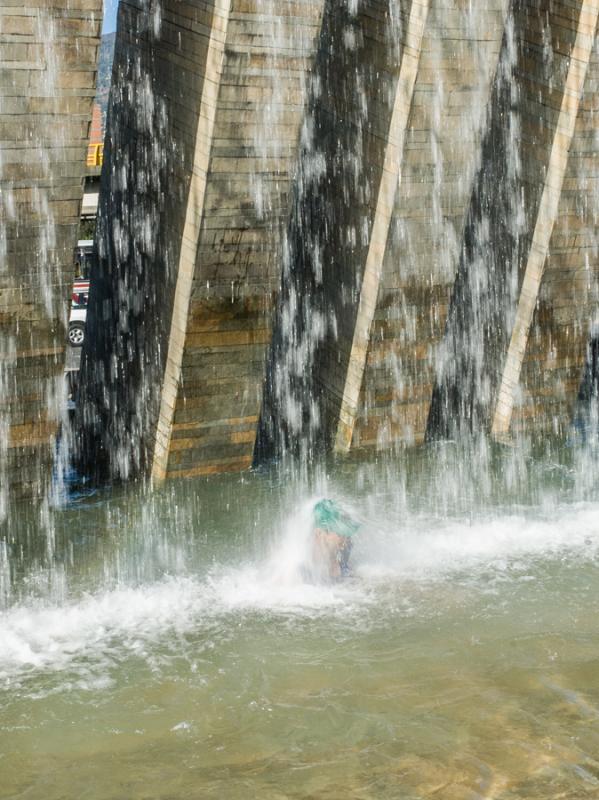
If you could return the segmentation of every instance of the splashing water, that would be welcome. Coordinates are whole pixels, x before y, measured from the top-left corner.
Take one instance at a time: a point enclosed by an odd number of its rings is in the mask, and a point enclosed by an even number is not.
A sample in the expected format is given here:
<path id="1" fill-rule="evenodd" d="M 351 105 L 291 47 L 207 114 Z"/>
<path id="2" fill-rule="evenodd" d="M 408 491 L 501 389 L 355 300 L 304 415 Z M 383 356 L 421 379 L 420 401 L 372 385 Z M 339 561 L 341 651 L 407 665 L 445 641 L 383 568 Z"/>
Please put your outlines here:
<path id="1" fill-rule="evenodd" d="M 513 324 L 527 225 L 521 190 L 527 183 L 519 67 L 528 63 L 529 49 L 511 4 L 448 4 L 455 37 L 448 40 L 440 8 L 431 5 L 423 43 L 392 222 L 356 414 L 355 440 L 378 454 L 369 461 L 314 462 L 335 436 L 329 408 L 340 402 L 336 369 L 350 351 L 385 144 L 405 55 L 419 22 L 405 2 L 280 3 L 260 2 L 259 43 L 225 37 L 222 93 L 248 110 L 248 128 L 217 120 L 215 129 L 255 167 L 237 178 L 245 228 L 255 235 L 269 293 L 282 277 L 262 413 L 264 449 L 282 457 L 276 471 L 199 481 L 152 492 L 146 487 L 101 490 L 74 498 L 63 484 L 41 510 L 21 508 L 0 544 L 0 797 L 235 797 L 518 798 L 591 795 L 599 785 L 599 685 L 595 639 L 599 591 L 599 512 L 594 441 L 579 450 L 548 442 L 542 453 L 524 438 L 508 451 L 481 437 L 466 443 L 463 428 L 483 429 L 499 373 L 494 352 Z M 111 112 L 127 121 L 113 130 L 114 170 L 105 174 L 100 227 L 95 341 L 101 358 L 86 364 L 97 386 L 100 415 L 91 422 L 106 443 L 113 474 L 128 479 L 146 463 L 166 357 L 163 293 L 175 292 L 177 256 L 166 231 L 183 217 L 195 144 L 181 135 L 167 76 L 152 59 L 172 34 L 169 3 L 125 4 L 132 43 L 118 52 Z M 325 495 L 335 497 L 363 523 L 352 553 L 352 577 L 332 584 L 306 579 L 314 502 Z M 34 192 L 35 211 L 46 220 L 39 233 L 41 304 L 45 316 L 61 316 L 53 261 L 56 232 L 47 198 Z M 455 444 L 391 453 L 392 447 L 424 440 L 433 383 L 437 384 L 428 433 L 454 436 Z M 0 408 L 0 518 L 6 517 L 7 422 Z M 540 50 L 550 91 L 562 66 L 553 62 L 547 27 L 541 27 Z M 15 338 L 0 344 L 0 394 L 13 389 L 4 362 L 16 359 Z M 48 417 L 59 421 L 65 402 L 51 380 L 42 387 Z M 231 307 L 251 291 L 253 261 L 248 258 L 248 279 L 225 281 Z M 260 106 L 235 72 L 248 63 L 258 71 Z M 263 387 L 254 377 L 240 392 L 239 406 L 256 400 Z M 50 94 L 57 76 L 50 26 L 46 57 Z M 199 274 L 192 291 L 208 299 L 216 276 Z M 238 25 L 247 4 L 225 4 L 227 25 Z M 192 67 L 180 84 L 201 95 L 200 71 Z M 302 27 L 296 30 L 290 7 L 302 7 Z M 63 448 L 57 470 L 60 485 L 67 472 Z M 454 67 L 459 49 L 465 73 Z M 114 326 L 101 316 L 110 306 Z"/>
<path id="2" fill-rule="evenodd" d="M 480 786 L 513 782 L 523 797 L 528 781 L 537 781 L 539 796 L 549 798 L 556 780 L 565 791 L 593 785 L 596 734 L 592 723 L 599 698 L 592 653 L 599 581 L 599 509 L 591 486 L 578 480 L 587 467 L 566 451 L 559 463 L 536 457 L 518 463 L 520 481 L 510 480 L 513 454 L 505 453 L 481 482 L 451 449 L 437 449 L 432 459 L 430 449 L 395 463 L 346 464 L 319 478 L 313 489 L 266 473 L 170 486 L 165 491 L 95 494 L 55 510 L 56 548 L 52 580 L 46 568 L 8 574 L 0 559 L 0 585 L 6 608 L 0 618 L 0 694 L 4 708 L 0 739 L 9 791 L 24 791 L 43 770 L 46 796 L 55 798 L 65 791 L 64 776 L 76 762 L 79 780 L 93 784 L 92 797 L 102 798 L 135 767 L 134 786 L 154 797 L 153 783 L 183 797 L 193 783 L 209 794 L 222 788 L 222 767 L 233 796 L 249 781 L 265 798 L 295 790 L 322 794 L 331 779 L 345 794 L 365 790 L 363 766 L 382 783 L 377 796 L 396 797 L 398 786 L 411 787 L 415 797 L 439 785 L 438 764 L 464 795 Z M 322 495 L 335 498 L 363 523 L 352 553 L 353 577 L 331 585 L 305 581 L 301 569 L 310 546 L 312 507 Z M 502 758 L 495 750 L 498 726 L 508 733 Z M 52 748 L 45 734 L 49 718 L 54 732 Z M 108 752 L 111 759 L 110 782 L 103 777 Z M 14 757 L 27 753 L 27 766 Z M 572 725 L 579 743 L 571 744 Z M 47 767 L 50 748 L 55 766 Z"/>

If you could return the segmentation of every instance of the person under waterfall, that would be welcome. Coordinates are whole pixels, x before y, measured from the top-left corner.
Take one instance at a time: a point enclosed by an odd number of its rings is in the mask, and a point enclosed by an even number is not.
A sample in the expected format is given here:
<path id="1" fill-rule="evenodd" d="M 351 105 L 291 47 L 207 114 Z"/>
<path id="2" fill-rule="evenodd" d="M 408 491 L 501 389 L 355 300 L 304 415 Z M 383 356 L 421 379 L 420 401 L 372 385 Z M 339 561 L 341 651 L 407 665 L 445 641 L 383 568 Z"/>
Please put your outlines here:
<path id="1" fill-rule="evenodd" d="M 335 581 L 351 575 L 349 561 L 353 544 L 352 538 L 361 526 L 339 507 L 337 503 L 329 499 L 323 499 L 314 505 L 312 517 L 311 548 L 310 558 L 311 562 L 310 574 L 318 580 Z"/>

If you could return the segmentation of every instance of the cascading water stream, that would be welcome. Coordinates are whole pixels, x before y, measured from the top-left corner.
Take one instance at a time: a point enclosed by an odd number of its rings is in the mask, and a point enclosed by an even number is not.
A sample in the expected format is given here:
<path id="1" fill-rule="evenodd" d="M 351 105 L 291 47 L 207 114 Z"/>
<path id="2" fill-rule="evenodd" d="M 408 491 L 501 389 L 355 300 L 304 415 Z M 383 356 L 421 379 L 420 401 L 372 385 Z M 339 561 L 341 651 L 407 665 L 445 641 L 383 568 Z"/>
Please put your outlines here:
<path id="1" fill-rule="evenodd" d="M 527 4 L 420 3 L 418 14 L 408 0 L 285 3 L 272 0 L 220 3 L 219 26 L 197 45 L 196 5 L 146 1 L 122 6 L 110 116 L 99 230 L 81 415 L 89 461 L 106 461 L 111 478 L 132 479 L 152 461 L 162 379 L 168 367 L 171 298 L 207 305 L 213 315 L 181 336 L 227 335 L 219 310 L 230 323 L 245 301 L 274 340 L 251 358 L 268 361 L 263 385 L 248 368 L 237 390 L 238 417 L 256 419 L 264 393 L 255 471 L 167 481 L 99 485 L 80 495 L 62 488 L 42 508 L 20 506 L 0 544 L 0 798 L 227 797 L 494 798 L 498 800 L 592 796 L 599 785 L 599 681 L 596 665 L 599 559 L 596 441 L 516 438 L 509 448 L 480 435 L 486 423 L 512 325 L 530 230 L 522 199 L 527 173 L 521 66 L 528 63 L 518 12 Z M 208 440 L 217 433 L 191 411 L 226 403 L 213 387 L 243 369 L 213 337 L 203 350 L 181 352 L 172 437 L 176 460 L 198 428 Z M 303 568 L 312 545 L 314 503 L 331 496 L 361 524 L 353 544 L 351 577 L 339 582 L 316 581 Z M 225 281 L 201 270 L 218 245 L 210 214 L 241 214 L 248 235 L 246 277 Z M 44 223 L 39 247 L 45 314 L 58 314 L 52 258 L 57 227 L 46 198 L 33 198 Z M 389 204 L 378 202 L 391 131 L 404 141 L 395 195 Z M 365 292 L 364 267 L 384 208 L 390 209 L 378 285 Z M 179 231 L 197 235 L 187 296 L 179 286 Z M 596 352 L 590 348 L 581 402 L 593 420 L 597 399 Z M 9 367 L 17 348 L 15 335 L 0 342 L 0 395 L 14 391 Z M 350 417 L 352 456 L 330 459 L 341 410 Z M 540 77 L 550 82 L 564 76 L 550 58 L 550 31 L 542 27 Z M 201 374 L 206 397 L 195 395 L 188 364 L 216 358 L 223 362 Z M 178 90 L 171 97 L 163 53 L 177 40 Z M 4 480 L 9 425 L 0 405 L 0 481 Z M 355 349 L 355 319 L 369 321 L 362 367 Z M 342 406 L 348 375 L 360 374 L 357 407 Z M 206 95 L 199 76 L 209 52 L 217 94 Z M 60 418 L 60 388 L 43 389 L 49 417 Z M 252 160 L 253 171 L 226 173 L 225 159 Z M 186 7 L 185 26 L 174 36 L 174 13 Z M 203 228 L 189 211 L 201 195 Z M 369 290 L 375 303 L 368 316 L 359 303 Z M 183 58 L 189 41 L 197 47 L 192 64 Z M 202 150 L 203 134 L 210 142 L 212 161 Z M 0 516 L 9 506 L 0 485 Z M 398 98 L 411 104 L 403 119 Z"/>

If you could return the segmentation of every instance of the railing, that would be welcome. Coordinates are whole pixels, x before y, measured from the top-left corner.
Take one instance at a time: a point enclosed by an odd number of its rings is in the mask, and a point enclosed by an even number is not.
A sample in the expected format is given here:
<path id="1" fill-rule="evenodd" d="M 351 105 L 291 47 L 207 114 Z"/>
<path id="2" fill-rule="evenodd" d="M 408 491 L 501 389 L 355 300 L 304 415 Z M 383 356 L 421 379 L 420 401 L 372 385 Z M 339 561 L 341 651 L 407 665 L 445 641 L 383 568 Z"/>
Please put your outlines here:
<path id="1" fill-rule="evenodd" d="M 101 143 L 91 143 L 88 145 L 87 158 L 87 167 L 101 167 L 103 163 L 103 151 L 104 145 Z"/>

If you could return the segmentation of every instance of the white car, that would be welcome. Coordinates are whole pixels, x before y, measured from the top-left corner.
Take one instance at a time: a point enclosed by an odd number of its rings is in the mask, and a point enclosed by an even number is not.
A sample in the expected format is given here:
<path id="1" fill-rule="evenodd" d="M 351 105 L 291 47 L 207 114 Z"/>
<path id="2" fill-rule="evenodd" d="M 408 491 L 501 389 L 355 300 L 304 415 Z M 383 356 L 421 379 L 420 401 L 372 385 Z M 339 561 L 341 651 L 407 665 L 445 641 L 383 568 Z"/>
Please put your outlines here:
<path id="1" fill-rule="evenodd" d="M 93 240 L 79 240 L 75 255 L 75 262 L 79 276 L 75 281 L 72 288 L 71 305 L 68 330 L 68 341 L 72 347 L 81 347 L 85 338 L 85 326 L 90 283 L 89 275 L 93 250 Z"/>

